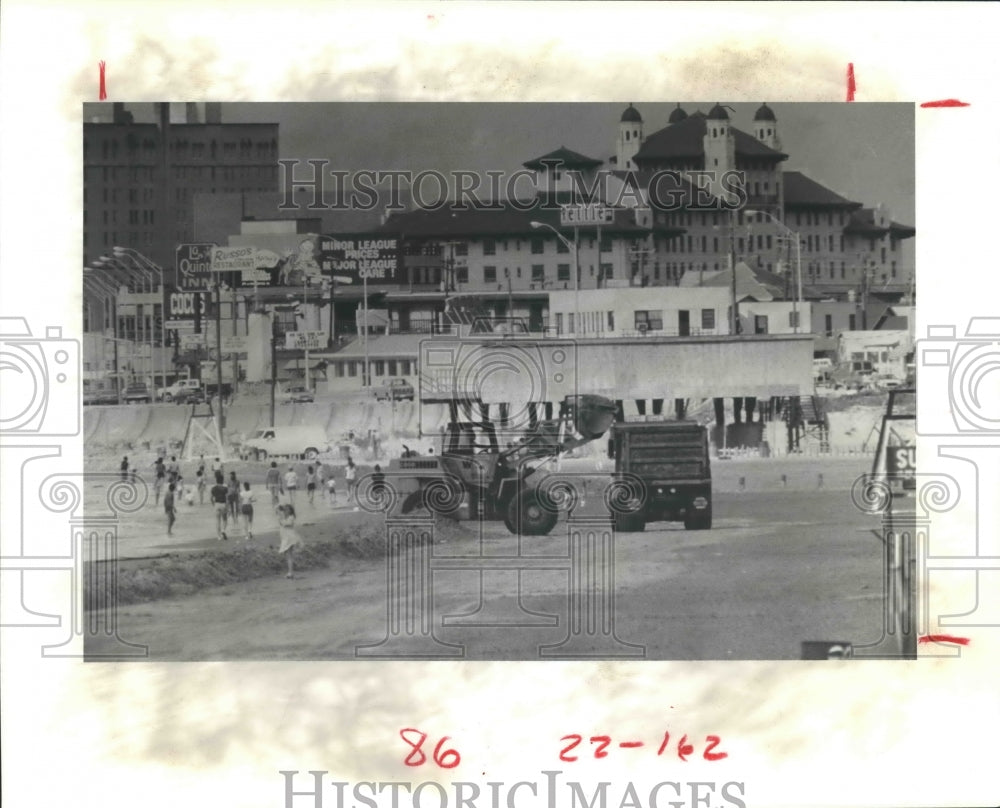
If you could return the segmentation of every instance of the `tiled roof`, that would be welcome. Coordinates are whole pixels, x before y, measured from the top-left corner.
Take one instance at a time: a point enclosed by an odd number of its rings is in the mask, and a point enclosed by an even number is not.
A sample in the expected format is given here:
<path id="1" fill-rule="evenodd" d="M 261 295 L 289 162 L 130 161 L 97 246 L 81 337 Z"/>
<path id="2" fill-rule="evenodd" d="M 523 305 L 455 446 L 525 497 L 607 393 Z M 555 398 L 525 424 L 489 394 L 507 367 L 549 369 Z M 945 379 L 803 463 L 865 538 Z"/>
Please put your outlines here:
<path id="1" fill-rule="evenodd" d="M 754 268 L 741 261 L 737 263 L 736 281 L 738 298 L 751 297 L 759 301 L 792 299 L 796 293 L 796 281 L 793 267 L 788 268 L 792 276 L 787 286 L 789 292 L 786 296 L 786 278 L 782 275 L 758 268 Z M 732 275 L 729 269 L 718 271 L 688 271 L 681 280 L 680 286 L 730 287 L 732 283 Z M 825 296 L 814 288 L 803 284 L 802 295 L 803 300 L 819 299 Z"/>
<path id="2" fill-rule="evenodd" d="M 915 227 L 901 224 L 894 222 L 890 222 L 890 235 L 894 238 L 909 238 L 915 236 L 916 232 Z"/>
<path id="3" fill-rule="evenodd" d="M 601 165 L 603 161 L 595 158 L 591 158 L 562 146 L 560 148 L 545 155 L 523 163 L 524 167 L 534 170 L 540 170 L 557 162 L 566 167 L 595 167 Z"/>
<path id="4" fill-rule="evenodd" d="M 797 171 L 784 171 L 783 175 L 784 181 L 784 199 L 786 208 L 803 207 L 827 207 L 852 209 L 861 208 L 861 203 L 853 202 L 847 199 Z"/>
<path id="5" fill-rule="evenodd" d="M 670 125 L 648 136 L 632 160 L 639 166 L 670 160 L 700 158 L 704 156 L 703 139 L 706 133 L 706 116 L 702 113 L 696 112 L 685 119 Z M 746 157 L 769 160 L 776 162 L 788 159 L 787 155 L 770 148 L 749 134 L 732 127 L 735 143 L 735 149 L 737 157 Z"/>

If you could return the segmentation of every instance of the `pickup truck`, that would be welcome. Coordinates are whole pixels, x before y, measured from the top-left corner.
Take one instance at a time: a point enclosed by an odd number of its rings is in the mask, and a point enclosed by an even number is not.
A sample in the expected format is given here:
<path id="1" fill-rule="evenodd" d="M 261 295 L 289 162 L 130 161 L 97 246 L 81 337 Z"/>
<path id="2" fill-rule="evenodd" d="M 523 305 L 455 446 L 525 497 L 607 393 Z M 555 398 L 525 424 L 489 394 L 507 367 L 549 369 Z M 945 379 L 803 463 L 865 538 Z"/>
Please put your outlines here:
<path id="1" fill-rule="evenodd" d="M 404 400 L 413 400 L 415 396 L 415 392 L 413 386 L 406 379 L 396 378 L 387 380 L 379 387 L 373 388 L 373 395 L 377 401 L 387 400 L 391 401 Z"/>

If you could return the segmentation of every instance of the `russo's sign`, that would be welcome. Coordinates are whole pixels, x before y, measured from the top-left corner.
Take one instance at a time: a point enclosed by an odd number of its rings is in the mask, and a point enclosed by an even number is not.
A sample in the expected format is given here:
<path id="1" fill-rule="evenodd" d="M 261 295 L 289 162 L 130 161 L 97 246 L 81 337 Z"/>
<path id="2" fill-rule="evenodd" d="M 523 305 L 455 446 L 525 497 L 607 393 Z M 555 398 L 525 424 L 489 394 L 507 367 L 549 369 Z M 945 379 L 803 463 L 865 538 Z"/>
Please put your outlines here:
<path id="1" fill-rule="evenodd" d="M 318 239 L 320 263 L 323 274 L 349 278 L 355 283 L 366 281 L 371 284 L 397 284 L 406 281 L 401 276 L 400 246 L 397 238 L 375 238 L 370 235 L 356 236 L 322 236 Z"/>

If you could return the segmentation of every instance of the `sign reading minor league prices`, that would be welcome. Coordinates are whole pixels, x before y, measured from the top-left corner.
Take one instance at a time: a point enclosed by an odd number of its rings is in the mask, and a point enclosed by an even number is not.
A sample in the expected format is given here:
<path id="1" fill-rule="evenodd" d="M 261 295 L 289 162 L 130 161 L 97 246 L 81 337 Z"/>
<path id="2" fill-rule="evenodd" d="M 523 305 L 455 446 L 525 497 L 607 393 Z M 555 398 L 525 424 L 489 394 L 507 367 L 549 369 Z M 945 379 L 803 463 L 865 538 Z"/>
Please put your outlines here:
<path id="1" fill-rule="evenodd" d="M 614 209 L 601 204 L 576 204 L 560 206 L 560 225 L 565 226 L 592 226 L 608 224 L 612 224 L 614 220 Z"/>
<path id="2" fill-rule="evenodd" d="M 327 334 L 323 331 L 296 331 L 286 333 L 286 349 L 291 350 L 317 350 L 326 347 Z"/>

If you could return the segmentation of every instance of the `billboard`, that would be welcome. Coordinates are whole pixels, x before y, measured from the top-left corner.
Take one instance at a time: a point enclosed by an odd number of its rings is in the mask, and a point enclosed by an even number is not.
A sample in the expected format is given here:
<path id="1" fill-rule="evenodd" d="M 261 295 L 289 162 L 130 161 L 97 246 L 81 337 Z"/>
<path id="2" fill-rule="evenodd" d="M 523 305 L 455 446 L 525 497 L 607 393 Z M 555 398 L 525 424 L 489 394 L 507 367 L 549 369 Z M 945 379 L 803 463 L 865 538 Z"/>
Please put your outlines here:
<path id="1" fill-rule="evenodd" d="M 211 272 L 211 251 L 216 245 L 212 243 L 185 243 L 177 246 L 175 257 L 175 285 L 177 289 L 184 291 L 196 291 L 208 289 L 213 279 Z"/>
<path id="2" fill-rule="evenodd" d="M 322 274 L 336 276 L 341 282 L 364 283 L 382 285 L 405 283 L 400 257 L 400 244 L 397 238 L 380 238 L 373 234 L 357 235 L 325 235 L 318 238 L 318 253 Z"/>

